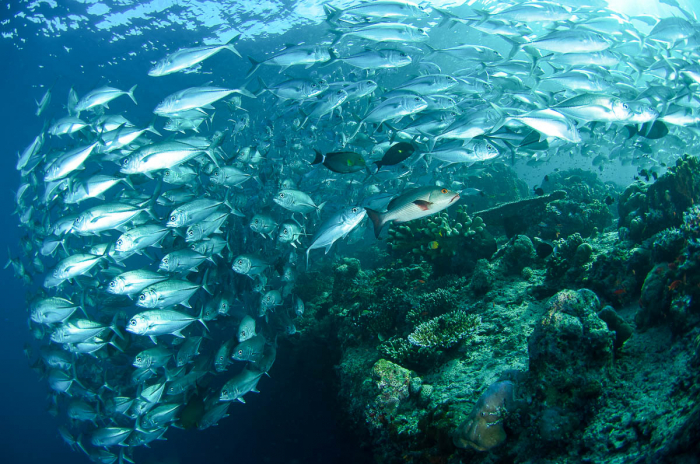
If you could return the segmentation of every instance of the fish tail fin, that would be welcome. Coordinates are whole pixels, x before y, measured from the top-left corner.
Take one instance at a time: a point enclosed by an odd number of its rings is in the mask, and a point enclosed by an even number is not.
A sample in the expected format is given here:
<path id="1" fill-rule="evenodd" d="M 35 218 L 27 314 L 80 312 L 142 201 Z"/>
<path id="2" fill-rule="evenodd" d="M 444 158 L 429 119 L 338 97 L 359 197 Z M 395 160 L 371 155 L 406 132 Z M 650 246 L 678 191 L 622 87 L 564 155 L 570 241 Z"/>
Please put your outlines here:
<path id="1" fill-rule="evenodd" d="M 125 177 L 120 180 L 123 182 L 127 185 L 133 190 L 137 190 L 136 189 L 133 183 L 129 178 L 130 177 Z"/>
<path id="2" fill-rule="evenodd" d="M 234 89 L 234 92 L 254 99 L 258 97 L 253 93 L 246 89 L 244 85 L 243 87 L 242 87 L 238 89 Z"/>
<path id="3" fill-rule="evenodd" d="M 90 456 L 82 443 L 82 439 L 83 437 L 82 433 L 77 437 L 76 442 L 76 443 L 79 449 L 83 451 L 87 456 Z"/>
<path id="4" fill-rule="evenodd" d="M 343 12 L 342 10 L 338 8 L 328 4 L 323 4 L 323 8 L 326 15 L 326 21 L 331 24 L 335 25 L 338 19 L 342 16 Z"/>
<path id="5" fill-rule="evenodd" d="M 335 36 L 331 44 L 332 47 L 339 43 L 340 41 L 344 36 L 344 32 L 340 30 L 334 29 L 330 30 Z"/>
<path id="6" fill-rule="evenodd" d="M 146 131 L 148 131 L 159 136 L 163 136 L 162 135 L 159 131 L 156 130 L 154 125 L 155 123 L 155 117 L 154 120 L 151 121 L 149 125 L 146 129 Z"/>
<path id="7" fill-rule="evenodd" d="M 363 121 L 360 121 L 357 126 L 356 128 L 350 137 L 348 137 L 348 141 L 350 141 L 354 139 L 361 129 L 361 128 L 364 123 Z"/>
<path id="8" fill-rule="evenodd" d="M 325 157 L 321 152 L 316 149 L 314 149 L 315 154 L 315 158 L 314 159 L 311 163 L 313 165 L 322 163 L 325 161 Z"/>
<path id="9" fill-rule="evenodd" d="M 260 87 L 255 93 L 256 97 L 259 96 L 266 91 L 270 89 L 269 88 L 262 78 L 259 75 L 257 78 Z"/>
<path id="10" fill-rule="evenodd" d="M 134 103 L 134 104 L 138 105 L 136 98 L 135 100 L 134 91 L 137 87 L 137 83 L 136 85 L 132 86 L 128 92 L 127 93 Z"/>
<path id="11" fill-rule="evenodd" d="M 115 342 L 115 340 L 116 334 L 115 334 L 108 343 L 109 344 L 122 353 L 124 353 L 124 352 L 123 348 L 120 347 L 118 343 Z M 105 387 L 107 387 L 107 385 L 105 382 Z"/>
<path id="12" fill-rule="evenodd" d="M 8 245 L 8 260 L 4 267 L 4 269 L 7 269 L 12 263 L 12 259 L 10 247 Z"/>
<path id="13" fill-rule="evenodd" d="M 220 167 L 218 161 L 216 160 L 215 153 L 216 147 L 214 142 L 212 142 L 212 144 L 205 150 L 204 150 L 207 155 L 217 167 Z"/>
<path id="14" fill-rule="evenodd" d="M 117 316 L 116 313 L 109 327 L 116 335 L 117 336 L 123 340 L 125 340 L 125 336 L 117 326 L 116 324 L 117 320 Z"/>
<path id="15" fill-rule="evenodd" d="M 238 56 L 240 58 L 242 58 L 241 54 L 235 49 L 234 45 L 235 41 L 236 43 L 242 34 L 237 34 L 231 39 L 229 41 L 225 46 L 226 49 L 232 52 Z"/>
<path id="16" fill-rule="evenodd" d="M 256 60 L 248 55 L 249 62 L 250 61 L 252 66 L 250 70 L 247 72 L 246 77 L 247 78 L 251 75 L 260 67 L 261 63 L 261 62 Z"/>
<path id="17" fill-rule="evenodd" d="M 75 366 L 75 362 L 74 361 L 71 365 L 72 373 L 72 382 L 76 383 L 82 387 L 83 388 L 85 388 L 85 386 L 80 382 L 78 378 L 77 373 Z"/>
<path id="18" fill-rule="evenodd" d="M 197 319 L 204 327 L 207 331 L 209 331 L 208 327 L 204 319 L 203 318 L 203 314 L 204 306 L 202 306 L 201 310 L 200 308 L 200 313 L 198 318 Z"/>
<path id="19" fill-rule="evenodd" d="M 320 216 L 321 211 L 324 206 L 326 205 L 327 201 L 325 201 L 316 207 L 316 211 L 319 216 Z"/>
<path id="20" fill-rule="evenodd" d="M 309 266 L 309 256 L 311 248 L 309 247 L 306 252 L 306 268 L 308 272 Z"/>
<path id="21" fill-rule="evenodd" d="M 211 268 L 208 267 L 205 272 L 204 277 L 203 275 L 202 287 L 209 295 L 213 296 L 213 292 L 212 291 L 208 286 L 208 279 L 209 269 Z"/>
<path id="22" fill-rule="evenodd" d="M 86 319 L 90 319 L 86 311 L 85 307 L 86 307 L 85 303 L 87 295 L 87 291 L 83 291 L 81 295 L 80 305 L 78 307 L 82 312 L 85 315 Z"/>
<path id="23" fill-rule="evenodd" d="M 432 6 L 432 9 L 438 13 L 441 17 L 441 21 L 438 26 L 440 28 L 444 27 L 444 26 L 449 24 L 449 28 L 453 27 L 458 21 L 458 17 L 445 9 Z"/>
<path id="24" fill-rule="evenodd" d="M 507 56 L 506 60 L 511 60 L 521 49 L 523 45 L 522 43 L 516 41 L 511 38 L 504 36 L 500 36 L 507 42 L 508 42 L 511 47 L 511 48 Z"/>
<path id="25" fill-rule="evenodd" d="M 378 238 L 383 227 L 385 223 L 384 219 L 385 215 L 369 208 L 365 208 L 367 215 L 370 219 L 373 225 L 374 229 L 375 237 Z"/>
<path id="26" fill-rule="evenodd" d="M 487 20 L 491 17 L 491 13 L 487 11 L 479 9 L 473 9 L 472 11 L 478 15 L 479 15 L 480 19 L 479 18 L 478 24 L 480 24 Z"/>

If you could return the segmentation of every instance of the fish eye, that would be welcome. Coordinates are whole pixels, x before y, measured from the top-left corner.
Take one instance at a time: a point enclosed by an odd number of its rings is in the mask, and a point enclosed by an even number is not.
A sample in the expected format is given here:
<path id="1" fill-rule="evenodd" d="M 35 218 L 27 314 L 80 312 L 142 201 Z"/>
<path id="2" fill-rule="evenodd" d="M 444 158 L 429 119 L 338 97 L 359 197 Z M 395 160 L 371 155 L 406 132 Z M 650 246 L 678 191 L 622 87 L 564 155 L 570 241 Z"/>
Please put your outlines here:
<path id="1" fill-rule="evenodd" d="M 258 224 L 259 222 L 258 218 L 257 220 L 256 218 L 254 221 L 255 224 Z"/>
<path id="2" fill-rule="evenodd" d="M 136 325 L 137 323 L 135 319 L 132 319 L 130 322 L 131 325 Z M 140 299 L 143 300 L 144 296 L 145 295 L 140 295 Z"/>
<path id="3" fill-rule="evenodd" d="M 416 97 L 415 100 L 416 102 L 420 102 L 421 101 L 420 97 Z"/>
<path id="4" fill-rule="evenodd" d="M 170 217 L 170 220 L 171 222 L 175 222 L 176 220 L 176 215 L 175 217 L 174 215 Z"/>
<path id="5" fill-rule="evenodd" d="M 239 356 L 243 354 L 243 351 L 242 350 L 238 350 L 238 354 Z"/>
<path id="6" fill-rule="evenodd" d="M 283 233 L 286 234 L 288 233 L 288 229 L 284 229 Z"/>
<path id="7" fill-rule="evenodd" d="M 279 196 L 279 198 L 284 198 L 285 194 L 284 193 L 280 193 Z"/>
<path id="8" fill-rule="evenodd" d="M 114 287 L 116 286 L 116 282 L 115 281 L 111 281 L 109 284 L 110 287 Z"/>
<path id="9" fill-rule="evenodd" d="M 627 104 L 623 104 L 623 108 L 625 109 L 629 109 L 629 105 Z"/>
<path id="10" fill-rule="evenodd" d="M 240 335 L 242 336 L 246 336 L 246 331 L 244 330 L 245 331 L 241 331 Z"/>
<path id="11" fill-rule="evenodd" d="M 359 210 L 355 207 L 353 209 L 352 207 L 352 212 L 355 213 Z"/>
<path id="12" fill-rule="evenodd" d="M 127 159 L 124 159 L 123 163 L 124 165 L 128 165 L 129 161 L 128 157 Z"/>
<path id="13" fill-rule="evenodd" d="M 194 233 L 191 229 L 189 232 L 188 230 L 188 235 L 191 236 L 195 235 L 194 234 Z"/>
<path id="14" fill-rule="evenodd" d="M 170 171 L 166 171 L 164 175 L 166 176 L 170 176 Z"/>
<path id="15" fill-rule="evenodd" d="M 318 86 L 314 83 L 312 83 L 311 86 L 312 87 L 314 88 Z"/>
<path id="16" fill-rule="evenodd" d="M 169 257 L 165 257 L 161 260 L 165 263 L 167 263 L 169 259 L 167 258 Z"/>
<path id="17" fill-rule="evenodd" d="M 222 389 L 222 394 L 224 395 L 228 395 L 228 390 L 224 389 L 223 391 Z"/>
<path id="18" fill-rule="evenodd" d="M 448 190 L 444 188 L 442 190 L 441 188 L 441 193 L 446 194 L 448 193 Z"/>
<path id="19" fill-rule="evenodd" d="M 218 177 L 219 175 L 219 170 L 215 170 L 213 174 L 215 176 L 213 177 Z"/>
<path id="20" fill-rule="evenodd" d="M 137 357 L 136 360 L 137 362 L 141 362 L 142 360 L 142 358 L 141 357 Z"/>
<path id="21" fill-rule="evenodd" d="M 495 148 L 491 145 L 487 145 L 487 149 L 492 150 Z"/>
<path id="22" fill-rule="evenodd" d="M 122 245 L 123 241 L 122 239 L 118 239 L 116 243 L 118 245 Z"/>
<path id="23" fill-rule="evenodd" d="M 220 356 L 219 360 L 222 361 L 224 360 L 224 356 Z"/>
<path id="24" fill-rule="evenodd" d="M 144 301 L 145 299 L 145 295 L 143 294 L 142 293 L 139 297 L 140 301 Z M 132 325 L 135 325 L 136 322 L 132 320 Z"/>
<path id="25" fill-rule="evenodd" d="M 406 53 L 402 52 L 400 52 L 400 56 L 402 57 L 406 57 L 407 55 Z"/>
<path id="26" fill-rule="evenodd" d="M 238 263 L 236 264 L 242 265 L 243 264 L 243 260 L 238 260 Z"/>

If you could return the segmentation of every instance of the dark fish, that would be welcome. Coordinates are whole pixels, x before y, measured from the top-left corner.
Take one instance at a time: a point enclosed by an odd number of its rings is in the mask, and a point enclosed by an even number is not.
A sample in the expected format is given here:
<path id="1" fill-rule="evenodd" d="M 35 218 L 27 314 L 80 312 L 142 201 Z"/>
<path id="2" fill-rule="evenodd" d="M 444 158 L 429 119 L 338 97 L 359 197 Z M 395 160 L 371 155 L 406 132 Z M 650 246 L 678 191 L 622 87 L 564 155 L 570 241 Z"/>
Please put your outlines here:
<path id="1" fill-rule="evenodd" d="M 605 203 L 608 205 L 612 205 L 614 202 L 615 201 L 613 197 L 609 195 L 605 198 Z"/>
<path id="2" fill-rule="evenodd" d="M 537 196 L 541 196 L 544 195 L 545 192 L 544 191 L 541 187 L 536 187 L 534 188 L 534 192 Z"/>
<path id="3" fill-rule="evenodd" d="M 343 174 L 352 173 L 365 169 L 366 163 L 362 156 L 353 152 L 335 152 L 323 154 L 317 150 L 315 150 L 316 156 L 311 164 L 322 164 L 330 170 L 334 172 Z"/>
<path id="4" fill-rule="evenodd" d="M 669 131 L 668 128 L 664 122 L 656 120 L 656 121 L 644 123 L 639 130 L 633 125 L 624 126 L 628 131 L 628 138 L 631 138 L 636 135 L 652 140 L 661 138 L 667 135 Z"/>
<path id="5" fill-rule="evenodd" d="M 405 142 L 400 142 L 388 148 L 381 160 L 376 162 L 377 169 L 379 169 L 383 166 L 390 166 L 398 164 L 410 157 L 415 152 L 415 148 L 412 144 Z"/>

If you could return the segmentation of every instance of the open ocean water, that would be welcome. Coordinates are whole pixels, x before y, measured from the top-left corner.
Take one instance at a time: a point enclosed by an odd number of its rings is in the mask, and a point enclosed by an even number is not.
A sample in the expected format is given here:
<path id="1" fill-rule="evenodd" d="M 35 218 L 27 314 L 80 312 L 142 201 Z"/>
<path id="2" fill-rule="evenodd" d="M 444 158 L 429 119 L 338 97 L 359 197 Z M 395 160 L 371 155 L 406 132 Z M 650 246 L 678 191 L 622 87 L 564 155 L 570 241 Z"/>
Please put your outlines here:
<path id="1" fill-rule="evenodd" d="M 189 247 L 184 238 L 188 222 L 145 256 L 106 258 L 92 271 L 47 285 L 44 280 L 61 259 L 102 242 L 113 243 L 122 233 L 139 224 L 164 224 L 174 204 L 156 206 L 149 196 L 174 187 L 159 181 L 163 168 L 144 174 L 125 172 L 124 159 L 149 142 L 133 142 L 113 151 L 111 160 L 98 147 L 83 167 L 56 177 L 71 180 L 46 198 L 44 175 L 61 152 L 105 140 L 96 130 L 101 114 L 124 115 L 140 129 L 153 124 L 160 135 L 146 133 L 141 140 L 159 141 L 194 136 L 206 138 L 199 154 L 184 161 L 197 175 L 176 190 L 193 192 L 195 198 L 216 199 L 228 222 L 222 227 L 229 249 L 213 254 L 193 272 L 161 273 L 214 288 L 213 297 L 198 289 L 188 314 L 193 318 L 184 335 L 189 339 L 205 334 L 197 320 L 207 303 L 229 291 L 237 297 L 230 313 L 207 320 L 208 330 L 198 360 L 210 356 L 235 334 L 243 314 L 257 316 L 259 335 L 278 350 L 268 377 L 261 376 L 258 393 L 245 393 L 245 404 L 234 401 L 218 425 L 199 431 L 168 427 L 163 440 L 132 448 L 108 445 L 114 459 L 128 457 L 139 463 L 373 463 L 384 440 L 362 429 L 382 426 L 351 416 L 340 400 L 338 366 L 353 338 L 342 332 L 327 345 L 320 339 L 304 339 L 302 315 L 293 309 L 298 294 L 313 294 L 306 271 L 348 254 L 377 265 L 373 224 L 378 236 L 385 223 L 401 216 L 376 216 L 373 210 L 393 209 L 388 199 L 412 188 L 432 188 L 427 199 L 421 196 L 407 200 L 419 209 L 407 221 L 434 214 L 456 202 L 472 206 L 468 170 L 488 169 L 489 163 L 505 164 L 515 171 L 534 198 L 545 174 L 577 168 L 593 172 L 620 192 L 643 171 L 662 176 L 682 153 L 698 153 L 698 51 L 678 44 L 700 36 L 698 21 L 686 21 L 696 32 L 668 42 L 643 41 L 595 19 L 645 17 L 632 23 L 647 36 L 658 18 L 698 14 L 698 5 L 691 1 L 668 2 L 568 1 L 554 12 L 580 11 L 578 16 L 551 22 L 506 18 L 492 25 L 527 28 L 527 37 L 482 33 L 470 28 L 489 23 L 475 11 L 501 12 L 522 2 L 444 0 L 426 3 L 398 19 L 390 14 L 400 2 L 376 2 L 379 16 L 350 16 L 328 20 L 325 2 L 346 13 L 363 2 L 281 1 L 46 1 L 6 1 L 0 14 L 2 173 L 2 249 L 23 260 L 28 276 L 24 285 L 10 265 L 1 271 L 2 319 L 0 335 L 2 463 L 89 462 L 76 444 L 72 451 L 56 430 L 66 424 L 88 452 L 102 449 L 94 440 L 95 430 L 119 426 L 134 437 L 141 420 L 104 412 L 105 399 L 120 395 L 137 397 L 143 389 L 129 379 L 135 354 L 155 345 L 127 327 L 142 309 L 126 298 L 107 302 L 106 284 L 119 273 L 142 266 L 156 272 L 165 253 Z M 57 295 L 84 303 L 92 320 L 118 327 L 102 339 L 119 345 L 103 347 L 99 358 L 80 353 L 71 358 L 88 389 L 73 397 L 48 386 L 49 367 L 39 359 L 40 346 L 58 348 L 62 342 L 48 343 L 57 325 L 28 324 L 30 300 Z M 583 77 L 606 85 L 599 89 L 541 87 L 540 80 L 577 69 L 577 65 L 546 65 L 567 52 L 525 49 L 526 45 L 556 31 L 589 21 L 603 44 L 599 49 L 583 47 L 581 54 L 612 50 L 617 64 L 581 66 Z M 114 200 L 121 189 L 135 196 L 118 200 L 144 210 L 138 219 L 92 233 L 68 232 L 66 242 L 45 257 L 39 251 L 58 219 Z M 522 115 L 588 92 L 638 105 L 612 121 L 593 117 L 537 115 L 528 123 Z M 225 381 L 245 365 L 235 360 L 224 374 L 189 362 L 176 374 L 173 360 L 167 370 L 160 369 L 145 385 L 174 380 L 199 368 L 206 379 L 166 398 L 188 406 L 196 395 L 207 396 L 213 407 Z M 80 98 L 103 85 L 126 91 L 135 86 L 136 105 L 125 94 L 109 102 L 108 110 L 97 104 L 77 113 L 89 127 L 72 135 L 49 135 L 47 128 L 69 113 L 69 89 Z M 239 91 L 184 110 L 202 108 L 203 116 L 154 115 L 153 111 L 168 95 L 197 86 L 218 86 Z M 180 49 L 228 42 L 239 34 L 234 53 L 227 49 L 182 71 L 157 77 L 147 75 L 154 64 Z M 694 121 L 669 123 L 669 138 L 641 140 L 635 147 L 621 134 L 626 126 L 639 128 L 669 114 L 670 100 L 686 97 L 696 104 L 686 106 Z M 120 185 L 103 199 L 92 198 L 73 206 L 63 196 L 86 178 L 99 173 L 133 180 L 134 188 Z M 370 167 L 395 142 L 413 143 L 428 158 L 376 175 Z M 326 259 L 315 235 L 333 214 L 356 205 L 363 217 L 335 236 Z M 261 154 L 261 159 L 236 160 L 247 177 L 229 190 L 214 185 L 215 164 L 232 165 L 245 146 Z M 350 65 L 350 55 L 389 50 L 413 58 L 407 66 Z M 325 89 L 305 98 L 273 98 L 274 86 L 293 78 Z M 20 180 L 16 157 L 43 130 L 44 146 L 33 156 L 35 169 Z M 256 63 L 296 49 L 321 56 L 285 69 L 270 59 L 250 74 Z M 97 413 L 97 427 L 84 419 L 68 421 L 67 405 L 81 396 Z M 440 136 L 467 116 L 491 115 L 469 136 Z M 269 213 L 280 226 L 272 240 L 250 230 L 251 217 Z M 422 101 L 423 107 L 410 109 L 404 101 L 385 116 L 370 117 L 371 110 L 395 95 Z M 421 76 L 439 76 L 433 85 L 447 84 L 444 93 L 420 88 L 403 93 L 390 92 Z M 428 112 L 445 116 L 447 123 L 437 128 L 426 126 L 406 136 L 406 126 Z M 499 58 L 479 60 L 446 50 L 466 43 L 496 52 Z M 450 146 L 449 139 L 464 142 L 466 160 L 444 161 L 432 149 Z M 231 268 L 237 257 L 252 255 L 265 259 L 261 274 Z M 298 197 L 296 210 L 275 197 L 280 189 L 309 192 L 315 204 Z M 688 71 L 683 77 L 661 76 L 623 80 L 624 75 L 641 74 L 655 62 L 666 72 Z M 361 37 L 355 31 L 382 22 L 394 24 L 382 38 Z M 176 353 L 180 346 L 174 330 L 157 333 L 159 344 Z M 300 225 L 295 247 L 275 237 L 288 225 Z M 360 167 L 352 156 L 333 167 L 328 154 L 347 151 L 365 156 Z M 259 309 L 261 295 L 279 289 L 280 301 L 264 311 Z M 364 95 L 351 95 L 349 84 L 370 80 L 376 89 Z M 673 88 L 671 96 L 662 92 L 650 99 L 637 98 L 647 86 Z M 505 67 L 515 60 L 530 67 L 534 59 L 545 75 Z M 174 132 L 163 127 L 168 118 L 200 128 Z M 546 148 L 527 148 L 523 139 L 533 131 Z M 37 103 L 50 88 L 51 101 L 38 118 Z M 19 207 L 14 195 L 22 182 L 31 184 Z M 437 93 L 450 98 L 452 106 L 435 111 Z M 289 266 L 305 286 L 295 291 L 293 278 L 282 275 Z M 325 154 L 324 166 L 310 166 L 316 149 Z M 396 25 L 412 25 L 408 35 L 395 38 Z M 638 41 L 644 52 L 635 57 L 625 46 Z M 216 131 L 225 136 L 220 149 L 210 142 Z M 43 261 L 43 273 L 29 262 L 36 256 Z M 407 462 L 429 462 L 419 458 L 396 455 Z M 464 89 L 452 93 L 454 75 Z M 540 124 L 564 119 L 567 127 Z M 443 248 L 442 238 L 423 245 Z M 21 227 L 19 215 L 33 208 Z M 118 390 L 103 389 L 104 378 Z M 22 349 L 31 346 L 29 361 Z M 384 343 L 384 333 L 372 337 Z"/>

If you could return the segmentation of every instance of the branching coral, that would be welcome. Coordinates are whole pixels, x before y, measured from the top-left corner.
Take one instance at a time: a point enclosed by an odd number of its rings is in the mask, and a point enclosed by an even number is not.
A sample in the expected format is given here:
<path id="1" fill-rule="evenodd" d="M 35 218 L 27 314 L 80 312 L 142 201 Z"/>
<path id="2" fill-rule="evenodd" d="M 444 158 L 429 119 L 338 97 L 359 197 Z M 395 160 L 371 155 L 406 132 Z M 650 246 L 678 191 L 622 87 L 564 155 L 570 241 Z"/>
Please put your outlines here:
<path id="1" fill-rule="evenodd" d="M 417 326 L 413 333 L 408 336 L 408 340 L 414 345 L 421 347 L 448 349 L 473 332 L 474 330 L 481 322 L 479 317 L 471 314 L 467 314 L 465 311 L 459 310 L 454 312 L 445 314 L 432 319 Z"/>

